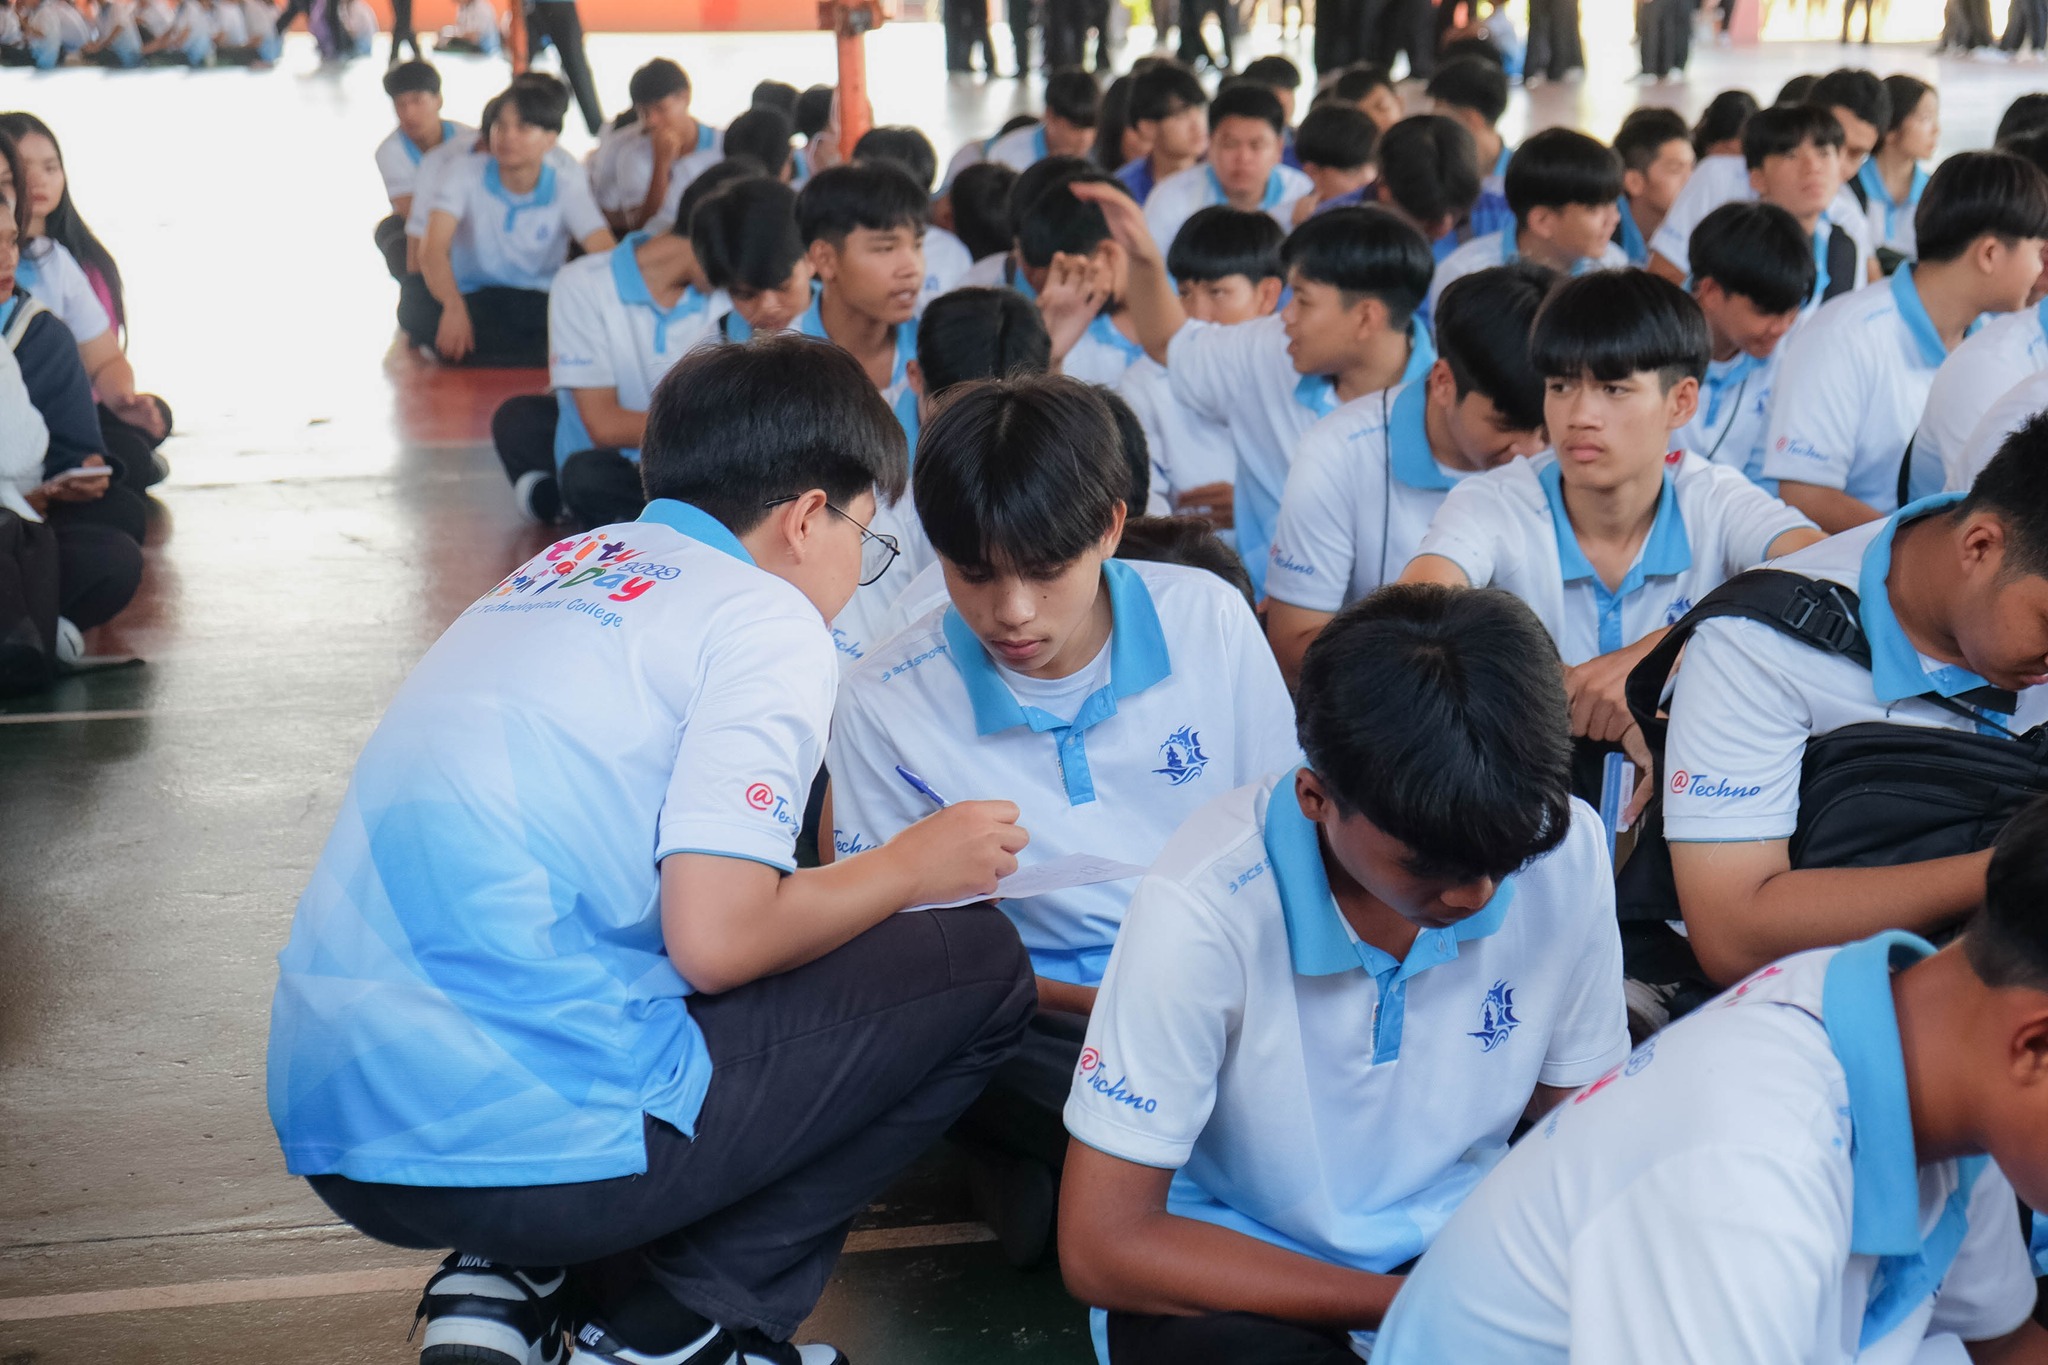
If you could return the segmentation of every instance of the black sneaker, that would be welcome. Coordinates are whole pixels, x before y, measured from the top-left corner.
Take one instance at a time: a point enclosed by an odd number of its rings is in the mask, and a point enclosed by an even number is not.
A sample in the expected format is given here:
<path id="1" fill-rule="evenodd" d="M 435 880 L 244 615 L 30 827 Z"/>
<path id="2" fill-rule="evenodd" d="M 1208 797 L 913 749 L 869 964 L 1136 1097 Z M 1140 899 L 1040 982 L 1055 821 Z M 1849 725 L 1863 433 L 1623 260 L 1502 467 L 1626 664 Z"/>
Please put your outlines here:
<path id="1" fill-rule="evenodd" d="M 520 476 L 514 487 L 515 504 L 523 517 L 537 524 L 550 525 L 559 520 L 562 512 L 562 503 L 556 476 L 544 471 L 528 471 Z"/>
<path id="2" fill-rule="evenodd" d="M 414 1323 L 425 1320 L 420 1365 L 560 1365 L 564 1357 L 561 1307 L 566 1276 L 563 1270 L 535 1271 L 500 1265 L 475 1256 L 452 1253 L 426 1284 Z"/>

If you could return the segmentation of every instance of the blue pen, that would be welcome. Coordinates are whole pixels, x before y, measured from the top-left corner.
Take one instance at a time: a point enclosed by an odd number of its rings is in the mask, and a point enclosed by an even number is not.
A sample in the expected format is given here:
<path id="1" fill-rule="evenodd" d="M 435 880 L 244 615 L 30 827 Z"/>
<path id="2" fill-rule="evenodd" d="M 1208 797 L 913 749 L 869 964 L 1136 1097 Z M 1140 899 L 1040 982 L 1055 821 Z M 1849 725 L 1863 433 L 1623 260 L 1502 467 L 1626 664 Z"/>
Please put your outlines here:
<path id="1" fill-rule="evenodd" d="M 948 807 L 948 802 L 921 778 L 901 765 L 896 765 L 895 770 L 906 783 L 919 793 L 933 802 L 935 806 L 942 809 Z"/>

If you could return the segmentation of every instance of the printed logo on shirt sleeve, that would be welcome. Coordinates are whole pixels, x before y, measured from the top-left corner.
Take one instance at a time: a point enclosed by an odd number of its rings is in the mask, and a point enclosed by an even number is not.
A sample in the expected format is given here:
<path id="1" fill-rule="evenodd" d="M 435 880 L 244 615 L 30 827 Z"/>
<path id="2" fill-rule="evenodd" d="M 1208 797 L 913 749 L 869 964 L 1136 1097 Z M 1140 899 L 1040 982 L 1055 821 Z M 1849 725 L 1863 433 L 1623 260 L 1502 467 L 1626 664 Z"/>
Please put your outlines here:
<path id="1" fill-rule="evenodd" d="M 1109 1075 L 1111 1069 L 1096 1048 L 1088 1047 L 1083 1049 L 1077 1064 L 1076 1081 L 1111 1102 L 1122 1105 L 1140 1113 L 1151 1114 L 1157 1112 L 1157 1099 L 1144 1096 L 1129 1087 L 1127 1075 L 1118 1073 L 1113 1081 Z"/>
<path id="2" fill-rule="evenodd" d="M 1285 550 L 1277 545 L 1271 550 L 1270 561 L 1272 567 L 1304 577 L 1316 577 L 1316 571 L 1312 565 L 1294 558 Z"/>
<path id="3" fill-rule="evenodd" d="M 1780 436 L 1775 443 L 1774 449 L 1778 452 L 1807 461 L 1824 464 L 1828 462 L 1826 458 L 1810 441 Z"/>
<path id="4" fill-rule="evenodd" d="M 766 783 L 756 782 L 745 788 L 744 797 L 746 803 L 751 809 L 768 815 L 778 823 L 794 828 L 800 823 L 791 812 L 787 800 Z"/>
<path id="5" fill-rule="evenodd" d="M 1762 785 L 1746 785 L 1704 773 L 1693 773 L 1680 769 L 1673 772 L 1670 782 L 1671 794 L 1705 799 L 1728 800 L 1745 799 L 1762 794 Z"/>

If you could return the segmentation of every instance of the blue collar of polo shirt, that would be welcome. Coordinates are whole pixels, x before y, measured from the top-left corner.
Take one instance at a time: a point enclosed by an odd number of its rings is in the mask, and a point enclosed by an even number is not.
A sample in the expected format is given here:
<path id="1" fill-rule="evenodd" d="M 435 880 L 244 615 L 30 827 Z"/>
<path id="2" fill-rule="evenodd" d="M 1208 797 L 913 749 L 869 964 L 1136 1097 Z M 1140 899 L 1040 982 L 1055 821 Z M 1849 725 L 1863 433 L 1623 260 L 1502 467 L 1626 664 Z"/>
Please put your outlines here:
<path id="1" fill-rule="evenodd" d="M 1672 576 L 1692 566 L 1689 538 L 1677 503 L 1674 474 L 1668 466 L 1662 474 L 1662 484 L 1650 531 L 1638 557 L 1614 595 L 1623 597 L 1639 589 L 1648 576 Z M 1536 471 L 1549 504 L 1563 578 L 1568 582 L 1587 578 L 1600 582 L 1580 546 L 1563 498 L 1560 464 L 1554 460 Z"/>
<path id="2" fill-rule="evenodd" d="M 905 380 L 908 363 L 916 356 L 916 326 L 914 320 L 894 326 L 895 353 L 889 387 L 894 387 Z M 822 285 L 814 283 L 811 303 L 794 325 L 794 330 L 801 335 L 823 340 L 830 340 L 822 321 Z"/>
<path id="3" fill-rule="evenodd" d="M 1865 158 L 1857 174 L 1857 179 L 1869 199 L 1883 209 L 1885 216 L 1885 232 L 1887 237 L 1892 236 L 1896 216 L 1900 210 L 1917 207 L 1930 177 L 1917 163 L 1914 167 L 1904 203 L 1893 203 L 1878 171 L 1875 156 Z"/>
<path id="4" fill-rule="evenodd" d="M 1890 286 L 1902 321 L 1913 339 L 1922 362 L 1930 368 L 1938 368 L 1949 354 L 1927 312 L 1913 280 L 1915 265 L 1908 263 L 1900 266 L 1891 277 Z M 1981 314 L 1965 328 L 1965 338 L 1975 333 L 1985 322 Z"/>
<path id="5" fill-rule="evenodd" d="M 1411 352 L 1397 383 L 1412 384 L 1424 376 L 1437 359 L 1437 353 L 1428 331 L 1419 316 L 1411 318 L 1408 330 Z M 1320 417 L 1326 416 L 1339 406 L 1334 377 L 1322 374 L 1301 375 L 1294 390 L 1294 400 Z"/>
<path id="6" fill-rule="evenodd" d="M 1146 354 L 1142 343 L 1130 341 L 1116 326 L 1107 312 L 1097 314 L 1088 327 L 1087 334 L 1100 344 L 1112 348 L 1126 357 L 1127 361 L 1134 362 Z"/>
<path id="7" fill-rule="evenodd" d="M 23 296 L 19 292 L 0 301 L 0 328 L 5 328 L 12 318 Z"/>
<path id="8" fill-rule="evenodd" d="M 755 564 L 750 553 L 728 527 L 700 508 L 676 499 L 658 498 L 649 502 L 637 520 L 666 526 L 680 534 L 750 565 Z"/>
<path id="9" fill-rule="evenodd" d="M 526 195 L 515 195 L 506 190 L 502 182 L 499 165 L 496 157 L 489 157 L 484 171 L 483 184 L 486 191 L 506 206 L 504 230 L 509 233 L 516 228 L 518 214 L 524 210 L 550 205 L 555 201 L 557 176 L 553 165 L 544 160 L 534 189 Z"/>
<path id="10" fill-rule="evenodd" d="M 1701 386 L 1706 395 L 1704 406 L 1704 420 L 1709 429 L 1718 423 L 1721 405 L 1731 390 L 1739 392 L 1741 387 L 1763 363 L 1749 352 L 1738 350 L 1736 356 L 1728 362 L 1711 362 Z"/>
<path id="11" fill-rule="evenodd" d="M 1389 466 L 1393 477 L 1403 485 L 1423 491 L 1448 491 L 1458 482 L 1437 463 L 1429 442 L 1426 423 L 1427 387 L 1424 382 L 1410 382 L 1392 403 L 1387 432 Z"/>
<path id="12" fill-rule="evenodd" d="M 1815 302 L 1824 301 L 1831 279 L 1828 263 L 1828 249 L 1834 225 L 1824 216 L 1818 222 L 1812 238 L 1816 270 L 1815 284 L 1810 299 Z M 1692 278 L 1688 275 L 1688 287 Z"/>
<path id="13" fill-rule="evenodd" d="M 1888 580 L 1896 530 L 1905 523 L 1955 505 L 1967 495 L 1961 491 L 1934 495 L 1904 507 L 1888 517 L 1863 553 L 1857 585 L 1860 602 L 1859 618 L 1872 654 L 1871 675 L 1875 694 L 1880 701 L 1889 704 L 1933 690 L 1946 698 L 1987 685 L 1986 680 L 1961 666 L 1945 665 L 1927 672 L 1919 654 L 1898 623 L 1890 602 Z"/>
<path id="14" fill-rule="evenodd" d="M 1116 177 L 1131 193 L 1134 199 L 1142 204 L 1158 181 L 1151 156 L 1147 154 L 1128 162 L 1116 171 Z"/>
<path id="15" fill-rule="evenodd" d="M 647 285 L 636 259 L 637 248 L 651 239 L 647 231 L 639 231 L 627 235 L 609 254 L 611 273 L 617 295 L 623 304 L 646 308 L 655 317 L 654 348 L 659 355 L 667 350 L 667 332 L 670 325 L 702 312 L 709 301 L 692 286 L 686 286 L 675 307 L 665 310 L 658 305 Z"/>
<path id="16" fill-rule="evenodd" d="M 1049 154 L 1049 146 L 1042 121 L 1034 130 L 1032 139 L 1033 157 L 1034 162 L 1044 160 Z"/>
<path id="17" fill-rule="evenodd" d="M 698 125 L 698 135 L 696 148 L 699 152 L 713 150 L 716 146 L 718 134 L 717 130 L 699 120 Z"/>
<path id="18" fill-rule="evenodd" d="M 1508 167 L 1513 155 L 1513 149 L 1503 141 L 1502 148 L 1489 174 L 1494 178 L 1503 178 L 1507 172 Z"/>
<path id="19" fill-rule="evenodd" d="M 1634 215 L 1630 198 L 1624 194 L 1617 203 L 1620 214 L 1616 240 L 1632 264 L 1642 265 L 1647 261 L 1649 249 L 1646 239 Z"/>
<path id="20" fill-rule="evenodd" d="M 423 160 L 424 152 L 402 129 L 398 131 L 402 147 L 412 164 L 417 165 Z M 440 121 L 441 143 L 447 142 L 454 134 L 454 124 L 448 120 Z"/>
<path id="21" fill-rule="evenodd" d="M 1269 211 L 1278 206 L 1285 193 L 1286 179 L 1277 165 L 1269 174 L 1267 183 L 1258 207 L 1259 211 Z M 1229 197 L 1212 166 L 1206 166 L 1205 170 L 1212 196 L 1212 204 L 1228 204 Z"/>
<path id="22" fill-rule="evenodd" d="M 28 250 L 19 251 L 15 275 L 16 283 L 23 288 L 32 290 L 41 283 L 41 272 L 34 255 Z"/>

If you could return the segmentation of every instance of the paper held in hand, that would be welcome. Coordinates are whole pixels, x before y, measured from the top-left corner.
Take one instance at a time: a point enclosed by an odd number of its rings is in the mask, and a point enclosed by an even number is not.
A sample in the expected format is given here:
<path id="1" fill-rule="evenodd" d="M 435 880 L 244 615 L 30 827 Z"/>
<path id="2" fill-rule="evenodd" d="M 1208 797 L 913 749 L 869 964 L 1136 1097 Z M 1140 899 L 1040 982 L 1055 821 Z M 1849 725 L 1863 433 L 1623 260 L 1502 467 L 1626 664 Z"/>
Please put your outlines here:
<path id="1" fill-rule="evenodd" d="M 1026 867 L 1000 881 L 991 896 L 970 896 L 951 901 L 913 906 L 906 910 L 940 909 L 970 904 L 983 900 L 1023 899 L 1069 889 L 1140 876 L 1147 868 L 1095 855 L 1070 854 Z"/>

